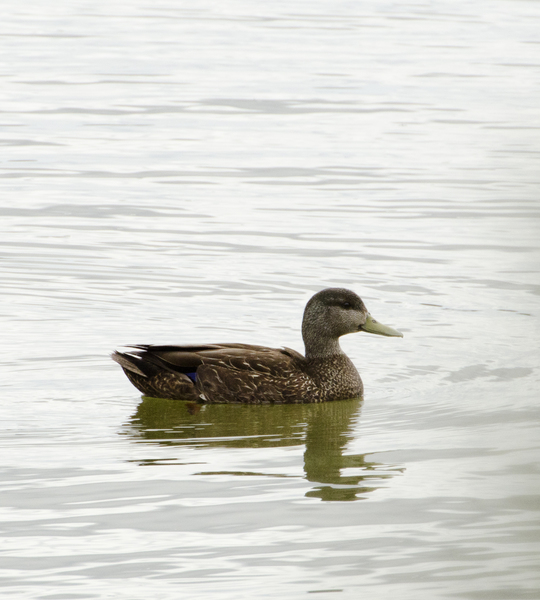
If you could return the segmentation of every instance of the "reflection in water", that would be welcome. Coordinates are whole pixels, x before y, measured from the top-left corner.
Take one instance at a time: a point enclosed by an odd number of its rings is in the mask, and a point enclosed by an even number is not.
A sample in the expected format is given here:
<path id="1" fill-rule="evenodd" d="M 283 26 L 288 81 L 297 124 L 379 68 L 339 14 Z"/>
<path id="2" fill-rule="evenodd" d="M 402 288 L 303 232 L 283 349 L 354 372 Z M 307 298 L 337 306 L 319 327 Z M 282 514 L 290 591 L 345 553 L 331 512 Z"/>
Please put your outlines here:
<path id="1" fill-rule="evenodd" d="M 381 481 L 400 473 L 403 469 L 369 461 L 365 455 L 343 455 L 344 449 L 352 437 L 352 426 L 354 419 L 360 414 L 361 400 L 354 400 L 317 404 L 274 405 L 265 406 L 212 404 L 204 405 L 178 401 L 144 397 L 128 424 L 127 434 L 137 439 L 170 446 L 181 445 L 208 447 L 253 448 L 305 445 L 304 468 L 306 479 L 317 484 L 305 495 L 326 500 L 355 500 L 380 486 Z M 240 475 L 262 475 L 258 473 L 226 471 L 219 474 Z M 140 464 L 164 464 L 162 461 L 140 461 Z M 343 475 L 345 469 L 355 469 L 354 473 Z"/>

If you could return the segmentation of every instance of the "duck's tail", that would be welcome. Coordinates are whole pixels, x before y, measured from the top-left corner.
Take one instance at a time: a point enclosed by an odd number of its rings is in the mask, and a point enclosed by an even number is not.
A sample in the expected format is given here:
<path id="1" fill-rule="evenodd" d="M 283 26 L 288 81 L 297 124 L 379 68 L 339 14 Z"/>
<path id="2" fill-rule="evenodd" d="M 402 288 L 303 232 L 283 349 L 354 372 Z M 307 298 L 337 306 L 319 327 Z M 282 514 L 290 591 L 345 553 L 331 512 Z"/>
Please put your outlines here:
<path id="1" fill-rule="evenodd" d="M 146 373 L 138 366 L 142 364 L 142 359 L 137 353 L 131 354 L 114 351 L 110 356 L 112 360 L 118 363 L 125 371 L 129 371 L 136 374 L 146 378 L 150 375 Z"/>

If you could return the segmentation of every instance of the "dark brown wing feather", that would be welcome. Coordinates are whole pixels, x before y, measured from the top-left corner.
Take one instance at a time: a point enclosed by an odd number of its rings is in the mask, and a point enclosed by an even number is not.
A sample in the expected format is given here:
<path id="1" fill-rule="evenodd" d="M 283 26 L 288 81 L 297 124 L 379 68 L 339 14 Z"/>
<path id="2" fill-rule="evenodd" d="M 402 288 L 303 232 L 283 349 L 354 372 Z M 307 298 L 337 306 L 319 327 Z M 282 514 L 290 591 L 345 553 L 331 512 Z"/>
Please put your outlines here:
<path id="1" fill-rule="evenodd" d="M 196 346 L 131 346 L 137 350 L 113 355 L 113 359 L 120 363 L 129 379 L 144 393 L 172 398 L 193 398 L 194 393 L 209 402 L 233 402 L 252 403 L 317 401 L 318 389 L 303 369 L 305 357 L 291 349 L 277 349 L 245 344 L 212 344 Z M 186 374 L 197 372 L 197 383 L 193 383 Z"/>

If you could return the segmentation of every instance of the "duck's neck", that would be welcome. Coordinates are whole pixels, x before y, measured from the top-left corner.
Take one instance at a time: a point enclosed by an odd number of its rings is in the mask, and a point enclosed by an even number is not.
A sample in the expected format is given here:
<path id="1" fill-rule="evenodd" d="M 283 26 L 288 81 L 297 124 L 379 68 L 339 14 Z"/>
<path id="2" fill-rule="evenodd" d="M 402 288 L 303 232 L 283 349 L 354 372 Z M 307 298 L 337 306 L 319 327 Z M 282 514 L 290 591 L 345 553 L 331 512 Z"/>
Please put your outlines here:
<path id="1" fill-rule="evenodd" d="M 321 336 L 319 332 L 308 331 L 303 328 L 303 337 L 305 348 L 305 355 L 307 359 L 320 358 L 327 358 L 338 355 L 344 355 L 339 343 L 339 338 Z"/>

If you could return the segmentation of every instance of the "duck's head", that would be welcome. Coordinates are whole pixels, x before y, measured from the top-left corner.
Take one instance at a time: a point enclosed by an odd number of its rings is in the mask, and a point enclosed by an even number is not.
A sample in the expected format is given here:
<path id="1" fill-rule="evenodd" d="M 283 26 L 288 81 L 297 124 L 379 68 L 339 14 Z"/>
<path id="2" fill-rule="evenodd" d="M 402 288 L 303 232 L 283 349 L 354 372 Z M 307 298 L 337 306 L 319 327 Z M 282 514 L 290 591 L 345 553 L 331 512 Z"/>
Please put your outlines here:
<path id="1" fill-rule="evenodd" d="M 362 331 L 379 335 L 397 337 L 403 337 L 402 333 L 390 327 L 383 325 L 372 318 L 360 297 L 350 290 L 341 288 L 327 288 L 314 295 L 307 304 L 305 309 L 302 326 L 302 332 L 306 348 L 306 354 L 320 354 L 325 346 L 326 350 L 321 353 L 335 352 L 334 344 L 339 350 L 338 338 L 347 334 Z"/>

